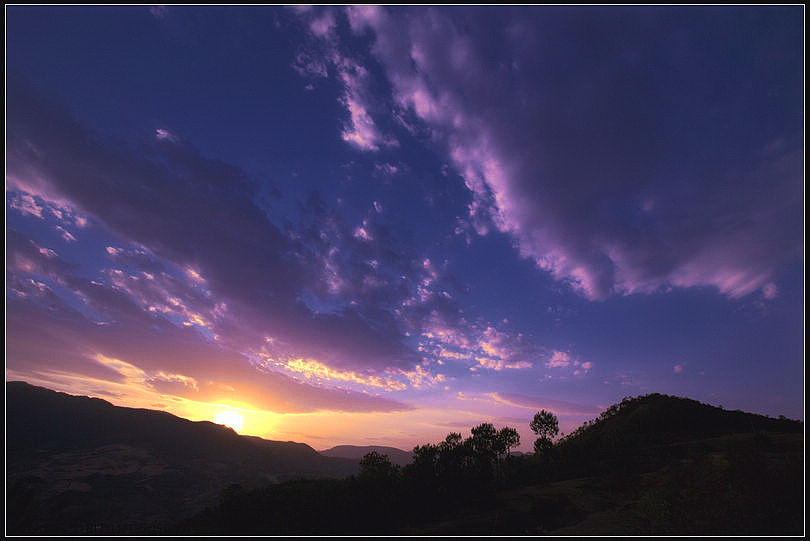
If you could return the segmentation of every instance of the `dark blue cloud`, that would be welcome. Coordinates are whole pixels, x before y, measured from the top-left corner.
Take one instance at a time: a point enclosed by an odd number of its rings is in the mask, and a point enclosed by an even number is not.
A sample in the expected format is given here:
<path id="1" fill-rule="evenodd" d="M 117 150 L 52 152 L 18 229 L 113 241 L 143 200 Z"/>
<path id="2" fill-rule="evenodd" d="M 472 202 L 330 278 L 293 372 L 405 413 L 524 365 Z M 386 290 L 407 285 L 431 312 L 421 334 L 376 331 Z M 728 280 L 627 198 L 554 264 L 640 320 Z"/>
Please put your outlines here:
<path id="1" fill-rule="evenodd" d="M 362 290 L 363 278 L 382 275 L 366 264 L 372 260 L 389 267 L 394 264 L 406 282 L 411 278 L 397 255 L 385 247 L 385 229 L 368 224 L 369 232 L 378 237 L 375 243 L 358 240 L 322 208 L 311 217 L 317 228 L 295 238 L 273 225 L 254 201 L 257 189 L 240 169 L 201 156 L 187 144 L 160 134 L 150 146 L 139 150 L 120 149 L 98 140 L 63 112 L 11 80 L 8 90 L 8 171 L 22 186 L 42 181 L 52 196 L 67 199 L 128 241 L 148 247 L 156 257 L 199 270 L 217 296 L 249 306 L 256 330 L 289 341 L 304 355 L 324 357 L 339 364 L 407 366 L 416 359 L 401 343 L 402 333 L 390 315 Z M 319 292 L 330 287 L 322 268 L 329 263 L 330 252 L 336 257 L 332 271 L 352 291 L 340 300 L 339 314 L 315 314 L 299 300 L 299 293 L 307 288 Z M 378 301 L 391 301 L 386 296 L 408 293 L 398 284 L 382 284 L 386 286 Z M 352 307 L 347 302 L 360 298 L 367 306 Z"/>
<path id="2" fill-rule="evenodd" d="M 769 285 L 786 263 L 801 256 L 799 183 L 802 176 L 802 91 L 801 25 L 791 10 L 770 9 L 626 8 L 497 10 L 501 32 L 474 31 L 490 27 L 491 10 L 391 10 L 360 8 L 349 10 L 356 31 L 374 30 L 376 56 L 386 68 L 399 106 L 414 113 L 446 143 L 446 151 L 474 194 L 469 216 L 479 232 L 487 231 L 480 220 L 488 215 L 494 226 L 516 237 L 522 254 L 593 299 L 613 293 L 647 292 L 668 287 L 715 286 L 720 292 L 737 298 Z"/>

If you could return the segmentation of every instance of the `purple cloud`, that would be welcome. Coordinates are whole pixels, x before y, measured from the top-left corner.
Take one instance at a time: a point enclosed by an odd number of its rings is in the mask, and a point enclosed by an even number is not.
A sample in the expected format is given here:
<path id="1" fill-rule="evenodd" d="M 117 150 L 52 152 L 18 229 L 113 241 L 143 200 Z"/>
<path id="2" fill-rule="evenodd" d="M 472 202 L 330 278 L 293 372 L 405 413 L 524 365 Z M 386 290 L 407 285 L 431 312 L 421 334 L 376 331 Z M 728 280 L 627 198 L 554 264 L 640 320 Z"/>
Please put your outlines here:
<path id="1" fill-rule="evenodd" d="M 200 401 L 250 398 L 252 405 L 280 413 L 314 411 L 324 409 L 343 411 L 390 411 L 408 409 L 406 405 L 390 399 L 346 390 L 321 388 L 295 381 L 279 373 L 259 369 L 239 351 L 228 347 L 228 340 L 205 340 L 190 326 L 178 325 L 160 311 L 151 312 L 142 308 L 143 295 L 131 285 L 127 288 L 97 284 L 68 276 L 65 282 L 70 285 L 72 295 L 57 294 L 43 282 L 10 280 L 10 286 L 18 293 L 7 301 L 7 345 L 8 367 L 11 372 L 38 376 L 44 380 L 59 383 L 66 377 L 134 384 Z M 70 306 L 71 298 L 87 302 L 87 309 L 103 313 L 108 317 L 104 322 L 93 321 Z"/>
<path id="2" fill-rule="evenodd" d="M 393 136 L 383 131 L 374 120 L 374 115 L 382 108 L 372 89 L 372 80 L 368 69 L 341 50 L 337 27 L 337 12 L 331 8 L 321 9 L 297 10 L 298 16 L 307 22 L 310 34 L 309 45 L 299 52 L 293 66 L 303 76 L 315 80 L 328 77 L 330 68 L 337 73 L 342 90 L 339 101 L 349 115 L 341 131 L 342 139 L 357 149 L 364 151 L 376 151 L 386 147 L 396 147 L 399 143 Z"/>
<path id="3" fill-rule="evenodd" d="M 297 349 L 298 354 L 344 365 L 408 366 L 417 360 L 402 343 L 403 336 L 392 316 L 376 308 L 373 302 L 367 307 L 341 304 L 335 313 L 319 313 L 302 303 L 299 294 L 306 290 L 339 289 L 340 280 L 348 284 L 361 263 L 336 251 L 334 242 L 352 242 L 383 263 L 396 257 L 346 233 L 312 242 L 299 235 L 277 229 L 254 202 L 257 189 L 240 169 L 202 157 L 185 143 L 158 135 L 154 143 L 139 152 L 115 148 L 93 137 L 65 113 L 12 81 L 8 92 L 8 167 L 10 183 L 27 195 L 17 197 L 23 202 L 32 194 L 53 202 L 66 201 L 110 228 L 117 235 L 136 245 L 148 247 L 155 259 L 169 261 L 176 266 L 196 269 L 206 280 L 208 289 L 242 317 L 241 328 L 252 328 L 256 342 L 271 334 Z M 331 255 L 347 261 L 330 260 Z M 379 317 L 369 318 L 369 310 Z M 366 274 L 377 272 L 368 267 Z"/>
<path id="4" fill-rule="evenodd" d="M 725 47 L 735 37 L 726 33 L 704 49 L 700 40 L 718 30 L 704 25 L 679 26 L 678 11 L 660 35 L 654 23 L 637 32 L 625 32 L 642 11 L 584 11 L 576 19 L 550 9 L 524 12 L 468 10 L 451 18 L 447 9 L 348 8 L 349 21 L 356 33 L 374 32 L 373 51 L 393 87 L 397 118 L 412 114 L 441 143 L 472 194 L 467 220 L 480 235 L 494 227 L 515 237 L 521 254 L 590 299 L 601 299 L 610 294 L 644 293 L 674 287 L 712 286 L 725 295 L 737 298 L 767 286 L 784 265 L 801 257 L 801 201 L 797 199 L 803 176 L 800 120 L 793 122 L 794 132 L 783 133 L 772 130 L 767 115 L 784 116 L 785 110 L 765 92 L 769 81 L 759 73 L 712 71 L 722 61 L 756 67 L 777 38 L 767 36 L 740 50 Z M 779 87 L 786 109 L 801 102 L 801 65 L 788 65 L 790 86 Z M 586 50 L 565 50 L 566 33 L 589 36 Z M 680 129 L 685 117 L 706 131 L 689 136 Z M 650 65 L 668 69 L 652 82 L 644 71 Z M 690 82 L 697 80 L 719 87 L 716 95 Z M 494 16 L 504 19 L 495 31 L 483 21 Z M 748 164 L 732 161 L 740 149 L 747 154 Z M 763 76 L 783 77 L 769 66 Z M 751 88 L 750 95 L 737 94 L 740 87 Z M 684 42 L 671 43 L 682 29 Z M 676 57 L 686 47 L 692 56 Z M 722 139 L 726 147 L 710 149 Z"/>

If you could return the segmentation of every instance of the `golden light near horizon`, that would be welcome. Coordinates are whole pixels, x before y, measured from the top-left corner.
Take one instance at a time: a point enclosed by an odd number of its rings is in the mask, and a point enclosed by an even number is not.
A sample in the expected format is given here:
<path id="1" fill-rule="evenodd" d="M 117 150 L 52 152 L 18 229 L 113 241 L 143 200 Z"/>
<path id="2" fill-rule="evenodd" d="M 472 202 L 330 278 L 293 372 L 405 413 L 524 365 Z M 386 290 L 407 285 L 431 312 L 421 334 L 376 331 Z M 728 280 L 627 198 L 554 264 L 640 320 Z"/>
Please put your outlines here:
<path id="1" fill-rule="evenodd" d="M 215 422 L 233 429 L 236 433 L 240 431 L 244 422 L 242 415 L 232 410 L 225 409 L 216 414 Z"/>

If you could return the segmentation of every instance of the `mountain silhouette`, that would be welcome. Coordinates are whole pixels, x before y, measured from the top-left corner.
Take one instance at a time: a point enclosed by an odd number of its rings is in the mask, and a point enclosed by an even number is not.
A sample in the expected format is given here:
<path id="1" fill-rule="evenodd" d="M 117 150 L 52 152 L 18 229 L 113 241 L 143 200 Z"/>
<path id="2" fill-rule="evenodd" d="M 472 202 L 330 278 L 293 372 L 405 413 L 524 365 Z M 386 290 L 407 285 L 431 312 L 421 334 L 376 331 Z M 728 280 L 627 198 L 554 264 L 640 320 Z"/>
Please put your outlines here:
<path id="1" fill-rule="evenodd" d="M 397 448 L 385 446 L 369 446 L 340 445 L 319 452 L 323 455 L 326 456 L 358 460 L 362 459 L 364 455 L 374 451 L 381 454 L 387 455 L 391 463 L 400 466 L 404 466 L 411 463 L 414 454 L 410 451 L 405 451 Z"/>
<path id="2" fill-rule="evenodd" d="M 800 421 L 726 410 L 685 398 L 655 394 L 622 400 L 576 430 L 535 454 L 504 457 L 495 468 L 485 446 L 442 443 L 416 451 L 412 463 L 402 469 L 380 461 L 367 463 L 360 475 L 347 479 L 283 483 L 249 491 L 233 492 L 219 504 L 184 521 L 175 532 L 187 535 L 399 535 L 415 536 L 572 535 L 795 535 L 803 533 L 804 493 L 804 424 Z M 350 446 L 342 452 L 360 452 Z"/>
<path id="3" fill-rule="evenodd" d="M 301 477 L 343 477 L 358 471 L 358 461 L 321 455 L 308 445 L 238 435 L 232 429 L 206 421 L 194 422 L 164 412 L 115 406 L 101 399 L 70 395 L 20 382 L 6 382 L 6 459 L 9 530 L 36 526 L 38 533 L 85 533 L 90 526 L 105 532 L 113 528 L 125 532 L 128 525 L 159 524 L 216 503 L 225 487 L 239 485 L 249 488 Z"/>

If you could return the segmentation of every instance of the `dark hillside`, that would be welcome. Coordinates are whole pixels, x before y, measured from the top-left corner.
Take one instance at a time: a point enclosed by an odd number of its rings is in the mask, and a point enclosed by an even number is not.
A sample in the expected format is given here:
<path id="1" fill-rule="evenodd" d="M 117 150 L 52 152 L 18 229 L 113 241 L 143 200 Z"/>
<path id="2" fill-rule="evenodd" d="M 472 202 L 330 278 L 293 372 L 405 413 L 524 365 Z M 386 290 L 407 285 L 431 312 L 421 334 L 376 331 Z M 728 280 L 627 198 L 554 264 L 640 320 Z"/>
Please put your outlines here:
<path id="1" fill-rule="evenodd" d="M 340 477 L 357 472 L 357 461 L 322 456 L 306 444 L 273 441 L 239 435 L 229 428 L 209 422 L 193 422 L 159 411 L 117 407 L 101 399 L 67 395 L 19 382 L 7 382 L 6 387 L 6 456 L 9 533 L 19 526 L 19 533 L 84 533 L 90 526 L 101 531 L 163 523 L 217 502 L 222 489 L 233 484 L 254 487 L 298 477 Z"/>
<path id="2" fill-rule="evenodd" d="M 62 452 L 113 445 L 133 446 L 143 448 L 176 461 L 189 460 L 201 457 L 211 460 L 222 460 L 237 464 L 260 460 L 265 476 L 305 474 L 350 474 L 355 468 L 346 468 L 345 462 L 326 459 L 308 445 L 291 442 L 268 441 L 260 438 L 238 435 L 230 428 L 206 421 L 192 422 L 161 411 L 118 407 L 100 399 L 68 395 L 18 382 L 9 382 L 6 387 L 7 437 L 7 453 L 13 462 L 29 460 L 32 449 Z"/>
<path id="3" fill-rule="evenodd" d="M 494 463 L 473 439 L 456 438 L 414 450 L 414 462 L 401 469 L 375 455 L 359 476 L 344 480 L 288 483 L 235 494 L 178 526 L 177 532 L 186 534 L 307 535 L 670 535 L 801 535 L 804 530 L 803 422 L 718 409 L 692 400 L 661 395 L 651 395 L 624 400 L 540 454 L 505 457 Z M 324 518 L 319 521 L 307 520 L 312 514 Z"/>
<path id="4" fill-rule="evenodd" d="M 754 437 L 760 442 L 770 434 L 803 434 L 803 422 L 782 418 L 777 419 L 739 411 L 729 411 L 689 399 L 659 394 L 651 394 L 634 398 L 627 398 L 604 411 L 599 417 L 585 424 L 559 441 L 556 446 L 561 468 L 570 476 L 575 472 L 582 474 L 597 474 L 627 471 L 640 471 L 657 467 L 670 460 L 683 458 L 688 447 L 676 444 L 691 442 L 693 447 L 699 441 L 733 436 Z"/>
<path id="5" fill-rule="evenodd" d="M 444 441 L 414 448 L 411 462 L 402 468 L 379 447 L 359 461 L 323 456 L 307 445 L 240 436 L 229 429 L 209 422 L 192 422 L 157 411 L 116 407 L 100 399 L 70 396 L 14 381 L 6 384 L 7 530 L 9 534 L 364 535 L 801 535 L 804 531 L 804 423 L 726 410 L 683 398 L 655 394 L 623 400 L 567 436 L 531 455 L 514 456 L 494 445 L 510 430 L 485 423 L 472 429 L 470 438 L 451 433 Z M 334 451 L 356 453 L 366 449 L 350 446 Z"/>
<path id="6" fill-rule="evenodd" d="M 730 411 L 686 398 L 657 394 L 651 394 L 633 398 L 627 398 L 604 411 L 599 418 L 586 424 L 569 436 L 567 440 L 614 437 L 624 439 L 642 436 L 652 443 L 672 443 L 678 441 L 749 432 L 802 432 L 803 426 L 802 422 L 783 418 L 777 419 L 736 410 Z"/>

